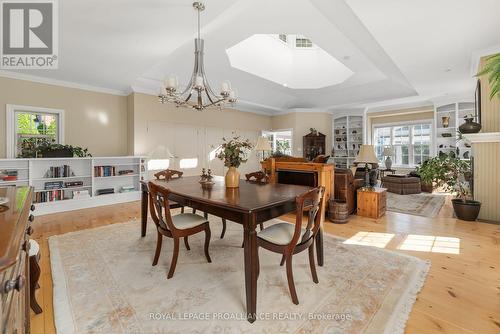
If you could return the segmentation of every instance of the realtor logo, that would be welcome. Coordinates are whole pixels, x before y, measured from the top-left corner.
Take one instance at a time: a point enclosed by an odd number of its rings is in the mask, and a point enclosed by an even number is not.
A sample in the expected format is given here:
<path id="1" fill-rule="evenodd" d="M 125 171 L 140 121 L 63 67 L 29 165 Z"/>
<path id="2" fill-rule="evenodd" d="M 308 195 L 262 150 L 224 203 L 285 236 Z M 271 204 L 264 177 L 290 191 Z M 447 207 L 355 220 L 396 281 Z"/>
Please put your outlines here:
<path id="1" fill-rule="evenodd" d="M 0 15 L 2 21 L 1 28 L 1 69 L 56 69 L 58 65 L 58 59 L 57 0 L 0 0 L 0 6 L 1 10 Z"/>

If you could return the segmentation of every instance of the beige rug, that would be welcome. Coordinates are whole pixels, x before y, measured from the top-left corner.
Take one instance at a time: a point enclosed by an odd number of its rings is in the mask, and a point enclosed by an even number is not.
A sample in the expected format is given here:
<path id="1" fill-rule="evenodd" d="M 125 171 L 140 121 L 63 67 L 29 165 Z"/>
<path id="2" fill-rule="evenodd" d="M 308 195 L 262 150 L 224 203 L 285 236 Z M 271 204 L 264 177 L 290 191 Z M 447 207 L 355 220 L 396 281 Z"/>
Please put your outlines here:
<path id="1" fill-rule="evenodd" d="M 387 210 L 390 211 L 433 218 L 437 216 L 445 202 L 445 195 L 435 195 L 423 193 L 419 194 L 401 195 L 387 192 Z"/>
<path id="2" fill-rule="evenodd" d="M 140 223 L 135 221 L 75 232 L 49 238 L 54 286 L 54 307 L 56 327 L 59 334 L 88 333 L 327 333 L 402 333 L 413 304 L 427 274 L 430 264 L 414 257 L 371 247 L 343 244 L 343 239 L 325 236 L 325 267 L 318 267 L 319 284 L 314 284 L 310 274 L 306 252 L 294 256 L 294 274 L 300 305 L 291 303 L 284 267 L 279 266 L 280 256 L 260 249 L 261 272 L 258 283 L 258 320 L 252 325 L 245 320 L 245 303 L 242 238 L 242 227 L 229 221 L 225 239 L 218 238 L 221 226 L 219 218 L 211 217 L 212 238 L 210 246 L 211 264 L 206 262 L 202 248 L 203 242 L 202 235 L 190 239 L 191 251 L 187 251 L 182 245 L 174 278 L 166 280 L 172 247 L 171 239 L 164 240 L 163 248 L 158 267 L 151 266 L 156 240 L 155 228 L 150 223 L 147 237 L 139 238 Z"/>

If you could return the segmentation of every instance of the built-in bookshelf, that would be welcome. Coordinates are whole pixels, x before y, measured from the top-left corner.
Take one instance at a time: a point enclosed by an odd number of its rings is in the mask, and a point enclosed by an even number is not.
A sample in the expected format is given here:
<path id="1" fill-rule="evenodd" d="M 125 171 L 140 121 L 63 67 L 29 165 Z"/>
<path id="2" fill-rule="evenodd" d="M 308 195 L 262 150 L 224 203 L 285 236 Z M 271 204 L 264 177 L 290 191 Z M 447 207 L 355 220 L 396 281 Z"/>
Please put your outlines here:
<path id="1" fill-rule="evenodd" d="M 361 146 L 363 143 L 363 116 L 351 115 L 334 118 L 333 123 L 333 140 L 332 144 L 333 148 L 333 155 L 335 166 L 339 168 L 347 168 L 352 166 Z"/>
<path id="2" fill-rule="evenodd" d="M 140 180 L 147 179 L 147 163 L 145 158 L 141 157 L 123 156 L 125 157 L 56 158 L 26 159 L 0 159 L 0 172 L 4 175 L 12 175 L 9 181 L 0 181 L 0 186 L 14 186 L 31 185 L 34 189 L 34 201 L 36 208 L 35 213 L 39 215 L 44 214 L 131 201 L 140 199 Z"/>
<path id="3" fill-rule="evenodd" d="M 438 106 L 435 108 L 436 140 L 436 154 L 444 153 L 448 154 L 451 153 L 464 160 L 470 159 L 471 155 L 471 144 L 467 139 L 459 140 L 459 136 L 458 132 L 459 128 L 465 121 L 464 117 L 468 115 L 474 115 L 475 111 L 474 102 L 457 102 Z"/>

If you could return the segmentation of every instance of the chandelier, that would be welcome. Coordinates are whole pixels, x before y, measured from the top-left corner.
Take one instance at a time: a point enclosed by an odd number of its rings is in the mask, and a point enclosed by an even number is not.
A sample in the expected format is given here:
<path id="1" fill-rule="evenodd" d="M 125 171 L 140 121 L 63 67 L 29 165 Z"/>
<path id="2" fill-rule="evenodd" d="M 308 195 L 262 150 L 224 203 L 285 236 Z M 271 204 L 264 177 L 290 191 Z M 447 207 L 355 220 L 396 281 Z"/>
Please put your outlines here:
<path id="1" fill-rule="evenodd" d="M 180 107 L 189 107 L 201 111 L 206 108 L 213 107 L 221 108 L 228 103 L 232 104 L 237 100 L 235 91 L 231 87 L 231 83 L 227 81 L 222 82 L 220 94 L 216 94 L 209 84 L 204 69 L 204 40 L 200 38 L 200 13 L 205 9 L 205 5 L 200 2 L 194 2 L 193 7 L 197 12 L 197 20 L 198 24 L 197 37 L 195 40 L 195 59 L 193 73 L 187 86 L 184 90 L 180 91 L 177 76 L 169 76 L 165 81 L 164 85 L 160 86 L 159 103 L 173 103 Z"/>

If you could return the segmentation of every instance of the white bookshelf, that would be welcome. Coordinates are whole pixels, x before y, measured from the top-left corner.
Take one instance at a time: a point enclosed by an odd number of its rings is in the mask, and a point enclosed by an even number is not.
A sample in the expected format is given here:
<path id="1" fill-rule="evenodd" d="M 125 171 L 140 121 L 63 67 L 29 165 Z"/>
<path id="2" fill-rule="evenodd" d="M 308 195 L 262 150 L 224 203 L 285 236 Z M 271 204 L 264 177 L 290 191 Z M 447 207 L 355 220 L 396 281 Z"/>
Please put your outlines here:
<path id="1" fill-rule="evenodd" d="M 35 214 L 40 215 L 125 202 L 140 200 L 140 181 L 147 179 L 147 160 L 143 157 L 121 156 L 119 157 L 58 158 L 20 159 L 0 159 L 0 170 L 17 171 L 18 179 L 14 181 L 0 181 L 0 186 L 18 186 L 29 185 L 33 186 L 35 193 Z M 107 176 L 96 176 L 93 168 L 97 166 L 113 166 L 117 175 Z M 69 166 L 70 175 L 59 176 L 55 177 L 47 173 L 51 167 L 59 167 L 65 165 Z M 52 190 L 46 190 L 44 185 L 48 182 L 62 182 L 62 187 Z M 41 201 L 41 196 L 47 196 L 43 199 L 47 199 L 49 195 L 40 195 L 45 192 L 54 194 L 59 191 L 57 200 Z M 90 194 L 88 198 L 73 198 L 73 192 L 85 190 Z M 113 193 L 104 195 L 98 195 L 99 189 L 113 189 Z M 73 182 L 82 181 L 81 185 L 70 187 L 65 182 Z M 124 186 L 134 187 L 132 191 L 122 192 Z M 128 170 L 131 174 L 119 175 L 120 171 Z"/>
<path id="2" fill-rule="evenodd" d="M 435 110 L 436 140 L 436 155 L 440 155 L 440 152 L 448 154 L 453 151 L 456 156 L 458 148 L 458 157 L 464 160 L 468 160 L 471 155 L 471 150 L 470 143 L 466 140 L 462 140 L 458 142 L 458 134 L 459 126 L 465 123 L 464 116 L 469 115 L 475 115 L 474 102 L 455 102 L 442 105 L 436 106 Z M 448 127 L 443 127 L 442 117 L 450 117 Z M 448 135 L 448 137 L 444 137 L 443 134 Z"/>
<path id="3" fill-rule="evenodd" d="M 333 155 L 335 166 L 339 168 L 347 168 L 352 166 L 361 146 L 363 143 L 363 116 L 355 115 L 349 115 L 345 116 L 334 118 L 333 123 Z"/>

